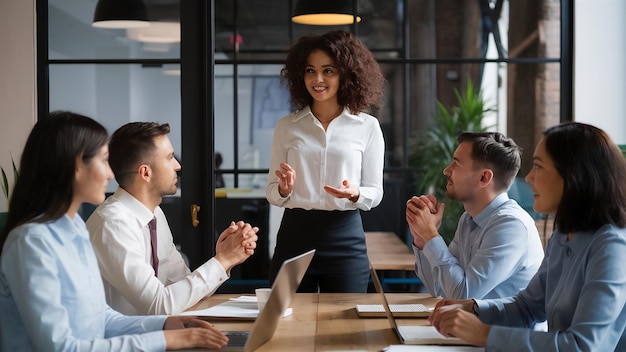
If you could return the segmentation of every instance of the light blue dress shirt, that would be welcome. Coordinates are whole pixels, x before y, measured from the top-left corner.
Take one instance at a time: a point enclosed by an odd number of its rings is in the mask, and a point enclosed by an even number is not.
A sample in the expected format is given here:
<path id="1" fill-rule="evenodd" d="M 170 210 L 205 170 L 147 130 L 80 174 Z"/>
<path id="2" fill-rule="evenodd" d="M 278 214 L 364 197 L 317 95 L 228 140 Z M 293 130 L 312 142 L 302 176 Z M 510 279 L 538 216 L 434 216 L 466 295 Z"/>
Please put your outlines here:
<path id="1" fill-rule="evenodd" d="M 162 329 L 167 316 L 124 316 L 107 306 L 97 262 L 83 221 L 78 214 L 72 219 L 66 215 L 56 221 L 43 224 L 29 223 L 13 229 L 6 240 L 0 260 L 0 351 L 165 351 L 165 339 Z"/>
<path id="2" fill-rule="evenodd" d="M 626 263 L 626 229 L 606 224 L 596 232 L 579 232 L 569 242 L 566 235 L 556 231 L 549 241 L 545 258 L 539 270 L 526 289 L 512 298 L 478 301 L 479 317 L 484 323 L 503 325 L 492 327 L 488 337 L 486 350 L 494 351 L 626 351 Z M 547 318 L 548 332 L 543 332 L 519 328 Z"/>
<path id="3" fill-rule="evenodd" d="M 474 219 L 466 212 L 461 215 L 454 238 L 448 247 L 441 236 L 427 242 L 422 250 L 412 246 L 416 257 L 415 271 L 431 295 L 454 299 L 483 298 L 497 298 L 513 296 L 525 288 L 540 266 L 544 253 L 535 223 L 531 216 L 505 193 L 501 193 L 479 214 Z"/>

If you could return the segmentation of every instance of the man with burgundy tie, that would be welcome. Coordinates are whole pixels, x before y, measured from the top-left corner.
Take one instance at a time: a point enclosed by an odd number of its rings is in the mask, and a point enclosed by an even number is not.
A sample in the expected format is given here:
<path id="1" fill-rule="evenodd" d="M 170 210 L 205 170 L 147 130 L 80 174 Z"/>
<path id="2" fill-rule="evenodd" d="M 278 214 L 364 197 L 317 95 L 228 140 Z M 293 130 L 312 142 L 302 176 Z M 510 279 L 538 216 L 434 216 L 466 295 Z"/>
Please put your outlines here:
<path id="1" fill-rule="evenodd" d="M 525 288 L 538 269 L 543 259 L 543 248 L 533 219 L 516 201 L 508 198 L 507 192 L 520 168 L 521 162 L 521 150 L 513 140 L 495 132 L 465 132 L 458 136 L 459 144 L 449 165 L 442 171 L 447 179 L 446 197 L 463 203 L 465 212 L 461 215 L 455 235 L 448 247 L 437 230 L 442 220 L 445 204 L 438 203 L 433 195 L 414 196 L 407 201 L 406 217 L 413 239 L 413 249 L 416 257 L 415 272 L 431 295 L 452 299 L 485 298 L 496 298 L 513 296 Z"/>
<path id="2" fill-rule="evenodd" d="M 177 173 L 182 167 L 175 157 L 172 145 L 167 135 L 170 131 L 169 125 L 150 122 L 131 122 L 121 127 L 112 134 L 109 146 L 109 162 L 119 186 L 115 193 L 99 206 L 88 219 L 87 225 L 103 279 L 107 302 L 114 309 L 127 315 L 178 314 L 196 303 L 202 298 L 213 293 L 228 277 L 232 267 L 243 262 L 255 252 L 258 228 L 243 222 L 232 222 L 221 234 L 217 242 L 215 256 L 191 272 L 175 247 L 168 223 L 160 205 L 162 196 L 176 193 Z"/>

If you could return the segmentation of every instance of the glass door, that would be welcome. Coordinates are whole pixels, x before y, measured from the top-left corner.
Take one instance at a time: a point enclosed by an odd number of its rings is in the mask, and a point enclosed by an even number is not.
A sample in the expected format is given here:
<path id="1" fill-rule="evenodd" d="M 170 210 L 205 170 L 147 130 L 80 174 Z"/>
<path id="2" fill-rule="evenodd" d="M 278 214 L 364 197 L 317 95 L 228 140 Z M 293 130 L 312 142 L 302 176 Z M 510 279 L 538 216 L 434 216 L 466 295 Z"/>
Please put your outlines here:
<path id="1" fill-rule="evenodd" d="M 191 199 L 187 202 L 182 202 L 183 188 L 197 179 L 196 169 L 210 164 L 210 160 L 204 159 L 208 152 L 201 148 L 195 149 L 195 145 L 205 145 L 211 139 L 212 131 L 206 121 L 210 108 L 204 108 L 195 112 L 193 108 L 184 110 L 190 117 L 187 124 L 182 123 L 183 112 L 181 97 L 184 91 L 191 94 L 200 90 L 190 85 L 181 90 L 181 7 L 178 0 L 160 1 L 144 1 L 150 25 L 139 28 L 100 28 L 92 25 L 97 1 L 48 0 L 38 2 L 38 9 L 47 14 L 38 24 L 47 28 L 46 68 L 48 75 L 48 95 L 46 111 L 40 110 L 42 114 L 56 110 L 68 110 L 91 117 L 103 124 L 111 134 L 122 125 L 134 121 L 151 121 L 170 124 L 171 130 L 169 136 L 177 157 L 183 166 L 180 173 L 178 190 L 175 195 L 164 197 L 161 206 L 166 214 L 176 244 L 181 246 L 183 229 L 189 232 L 201 232 L 207 235 L 190 235 L 197 243 L 184 243 L 187 248 L 205 248 L 202 252 L 191 251 L 188 256 L 184 247 L 180 249 L 190 260 L 192 268 L 201 260 L 212 255 L 212 231 L 203 231 L 206 217 L 191 227 L 191 204 L 196 204 L 195 210 L 202 209 L 199 216 L 209 213 L 211 207 L 200 206 L 208 199 Z M 81 211 L 84 218 L 88 217 L 95 207 L 84 205 Z M 184 128 L 192 134 L 187 140 L 193 144 L 183 147 Z M 202 87 L 211 80 L 205 76 L 192 83 Z M 112 179 L 106 192 L 112 193 L 117 189 L 117 183 Z M 209 192 L 198 192 L 192 188 L 193 197 L 201 194 L 206 196 Z M 196 12 L 199 5 L 193 2 L 191 12 Z M 206 66 L 206 58 L 194 59 Z M 201 100 L 192 103 L 205 106 L 207 102 Z M 196 155 L 205 162 L 195 162 Z M 202 134 L 196 138 L 197 131 Z"/>

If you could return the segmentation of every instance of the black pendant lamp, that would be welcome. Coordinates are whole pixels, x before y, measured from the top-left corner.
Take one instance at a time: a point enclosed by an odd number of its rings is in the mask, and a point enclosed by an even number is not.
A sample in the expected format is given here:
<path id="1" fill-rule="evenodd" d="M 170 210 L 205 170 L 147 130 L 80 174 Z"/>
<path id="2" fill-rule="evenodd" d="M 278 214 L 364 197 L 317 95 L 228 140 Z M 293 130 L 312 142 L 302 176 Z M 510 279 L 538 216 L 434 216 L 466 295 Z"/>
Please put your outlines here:
<path id="1" fill-rule="evenodd" d="M 149 26 L 149 24 L 146 6 L 142 0 L 99 0 L 96 6 L 92 26 L 102 28 L 136 28 Z"/>
<path id="2" fill-rule="evenodd" d="M 312 25 L 346 25 L 361 21 L 361 17 L 353 15 L 354 5 L 352 3 L 358 0 L 298 0 L 295 6 L 295 13 L 292 19 L 293 23 Z"/>

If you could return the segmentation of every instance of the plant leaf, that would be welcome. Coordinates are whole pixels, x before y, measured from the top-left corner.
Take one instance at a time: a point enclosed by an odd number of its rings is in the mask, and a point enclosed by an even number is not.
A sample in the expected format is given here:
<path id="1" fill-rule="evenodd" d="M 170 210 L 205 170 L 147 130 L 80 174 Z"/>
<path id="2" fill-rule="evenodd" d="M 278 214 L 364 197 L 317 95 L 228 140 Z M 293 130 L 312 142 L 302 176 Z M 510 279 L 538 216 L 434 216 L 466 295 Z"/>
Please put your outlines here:
<path id="1" fill-rule="evenodd" d="M 2 182 L 1 187 L 2 185 L 2 191 L 8 204 L 9 194 L 9 186 L 6 174 L 3 168 L 1 166 L 0 169 L 2 176 Z"/>
<path id="2" fill-rule="evenodd" d="M 2 192 L 5 198 L 7 206 L 7 210 L 9 205 L 10 199 L 10 187 L 6 173 L 3 167 L 0 166 L 0 171 L 2 175 L 2 179 L 0 185 L 2 189 Z M 12 155 L 10 154 L 11 158 L 11 162 L 13 171 L 13 176 L 14 176 L 13 180 L 14 184 L 17 180 L 18 176 L 18 171 L 16 166 Z"/>
<path id="3" fill-rule="evenodd" d="M 446 188 L 447 180 L 442 172 L 449 164 L 453 158 L 454 153 L 458 145 L 457 136 L 463 131 L 486 131 L 490 126 L 482 126 L 485 113 L 493 110 L 486 108 L 486 104 L 480 93 L 475 91 L 473 83 L 468 82 L 463 95 L 455 88 L 454 93 L 457 100 L 456 106 L 447 107 L 437 100 L 436 107 L 432 122 L 428 129 L 412 139 L 410 144 L 412 147 L 409 156 L 409 163 L 417 182 L 416 194 L 433 193 L 437 198 L 446 203 L 446 207 L 439 232 L 448 244 L 454 236 L 458 220 L 464 210 L 462 202 L 446 200 Z"/>

